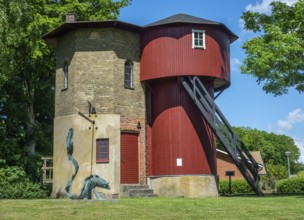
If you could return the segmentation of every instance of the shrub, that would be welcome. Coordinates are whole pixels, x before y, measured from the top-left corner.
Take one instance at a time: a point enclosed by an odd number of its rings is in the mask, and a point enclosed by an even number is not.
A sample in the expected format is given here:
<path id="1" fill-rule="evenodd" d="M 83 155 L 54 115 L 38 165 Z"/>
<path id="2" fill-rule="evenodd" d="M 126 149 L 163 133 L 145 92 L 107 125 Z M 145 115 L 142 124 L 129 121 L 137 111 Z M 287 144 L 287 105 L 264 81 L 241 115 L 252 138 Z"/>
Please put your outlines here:
<path id="1" fill-rule="evenodd" d="M 304 193 L 304 176 L 298 176 L 300 177 L 296 177 L 288 179 L 284 179 L 277 182 L 277 192 L 284 193 Z"/>
<path id="2" fill-rule="evenodd" d="M 42 198 L 46 198 L 48 197 L 48 193 L 47 189 L 42 186 L 41 184 L 30 182 L 28 178 L 26 176 L 25 172 L 22 168 L 18 167 L 7 167 L 5 168 L 0 168 L 0 199 L 27 199 Z"/>
<path id="3" fill-rule="evenodd" d="M 299 171 L 297 174 L 298 177 L 304 177 L 304 171 Z"/>
<path id="4" fill-rule="evenodd" d="M 232 180 L 231 183 L 231 194 L 229 191 L 229 180 L 221 180 L 219 186 L 219 191 L 220 195 L 233 194 L 242 194 L 253 193 L 253 192 L 250 186 L 247 182 L 246 180 Z"/>

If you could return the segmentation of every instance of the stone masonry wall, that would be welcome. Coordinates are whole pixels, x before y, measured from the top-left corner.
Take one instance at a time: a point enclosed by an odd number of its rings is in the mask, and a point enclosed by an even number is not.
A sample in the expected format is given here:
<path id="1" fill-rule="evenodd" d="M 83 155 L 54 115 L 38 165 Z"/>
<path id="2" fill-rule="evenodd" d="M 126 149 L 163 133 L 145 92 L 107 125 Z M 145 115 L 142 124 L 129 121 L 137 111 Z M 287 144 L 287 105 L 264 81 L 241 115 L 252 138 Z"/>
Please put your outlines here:
<path id="1" fill-rule="evenodd" d="M 61 48 L 57 55 L 56 95 L 56 108 L 55 117 L 68 115 L 80 111 L 84 113 L 88 112 L 88 102 L 89 100 L 99 113 L 119 114 L 123 117 L 131 117 L 138 116 L 145 117 L 145 108 L 144 89 L 139 79 L 140 42 L 140 38 L 139 34 L 111 28 L 105 28 L 103 29 L 96 29 L 80 30 L 68 34 L 58 40 L 58 48 Z M 127 59 L 133 62 L 134 84 L 134 89 L 124 89 L 124 64 Z M 62 91 L 63 85 L 63 71 L 62 67 L 64 62 L 69 62 L 69 86 L 67 90 Z"/>
<path id="2" fill-rule="evenodd" d="M 98 114 L 117 114 L 121 116 L 121 130 L 125 130 L 139 132 L 139 160 L 140 184 L 146 183 L 146 141 L 145 124 L 146 122 L 144 86 L 140 83 L 140 34 L 112 28 L 103 28 L 101 29 L 80 29 L 76 31 L 72 31 L 59 38 L 57 42 L 57 52 L 56 56 L 57 60 L 55 107 L 55 116 L 56 118 L 80 112 L 88 115 L 88 100 L 96 109 Z M 130 89 L 124 88 L 124 65 L 126 60 L 132 61 L 133 65 L 133 82 L 134 88 Z M 67 90 L 63 90 L 63 65 L 65 61 L 69 64 L 69 84 Z M 136 127 L 140 121 L 142 128 L 140 132 Z"/>

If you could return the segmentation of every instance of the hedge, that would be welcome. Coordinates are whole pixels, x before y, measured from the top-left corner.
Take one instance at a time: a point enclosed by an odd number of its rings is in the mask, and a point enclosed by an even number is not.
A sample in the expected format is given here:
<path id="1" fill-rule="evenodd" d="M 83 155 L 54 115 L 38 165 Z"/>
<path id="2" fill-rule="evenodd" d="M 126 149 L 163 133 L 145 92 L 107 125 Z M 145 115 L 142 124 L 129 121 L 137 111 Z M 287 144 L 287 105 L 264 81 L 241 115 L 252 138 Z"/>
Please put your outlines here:
<path id="1" fill-rule="evenodd" d="M 243 194 L 254 193 L 250 186 L 247 182 L 246 180 L 232 180 L 231 183 L 231 194 L 229 191 L 229 180 L 221 180 L 219 186 L 219 191 L 220 195 L 235 194 Z"/>
<path id="2" fill-rule="evenodd" d="M 277 184 L 277 192 L 284 193 L 304 193 L 304 176 L 297 176 L 299 177 L 295 177 L 288 179 L 283 179 L 278 181 Z"/>

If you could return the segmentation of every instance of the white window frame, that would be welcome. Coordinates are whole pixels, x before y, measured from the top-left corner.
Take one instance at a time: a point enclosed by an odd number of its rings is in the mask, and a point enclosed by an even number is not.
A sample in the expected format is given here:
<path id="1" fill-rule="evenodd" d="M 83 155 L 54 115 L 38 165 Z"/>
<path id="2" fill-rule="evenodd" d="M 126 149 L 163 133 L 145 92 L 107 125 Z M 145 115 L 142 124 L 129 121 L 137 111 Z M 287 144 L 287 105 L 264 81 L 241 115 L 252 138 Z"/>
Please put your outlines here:
<path id="1" fill-rule="evenodd" d="M 192 29 L 192 48 L 194 49 L 198 48 L 199 49 L 206 49 L 205 33 L 205 30 L 200 30 Z M 202 39 L 199 38 L 201 37 L 196 38 L 195 35 L 196 34 L 202 34 Z M 195 41 L 198 40 L 202 40 L 202 45 L 198 44 L 200 43 L 196 44 Z"/>
<path id="2" fill-rule="evenodd" d="M 134 88 L 133 81 L 133 62 L 129 60 L 127 60 L 126 62 L 125 60 L 124 71 L 124 87 L 127 88 L 132 89 Z"/>

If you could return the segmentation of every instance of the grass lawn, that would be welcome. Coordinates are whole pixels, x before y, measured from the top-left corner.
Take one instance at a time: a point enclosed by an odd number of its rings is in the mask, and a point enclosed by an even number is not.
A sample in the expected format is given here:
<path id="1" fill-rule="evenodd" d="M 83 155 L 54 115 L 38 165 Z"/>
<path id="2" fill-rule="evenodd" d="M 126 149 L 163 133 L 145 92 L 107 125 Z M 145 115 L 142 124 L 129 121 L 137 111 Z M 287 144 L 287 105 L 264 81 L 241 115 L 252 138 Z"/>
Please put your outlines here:
<path id="1" fill-rule="evenodd" d="M 297 195 L 295 196 L 276 196 L 254 197 L 230 197 L 208 198 L 193 199 L 189 198 L 150 198 L 128 199 L 121 199 L 103 202 L 99 201 L 76 201 L 62 199 L 34 200 L 0 200 L 0 219 L 57 219 L 74 219 L 117 219 L 121 220 L 134 219 L 140 219 L 144 220 L 153 219 L 161 220 L 174 219 L 265 219 L 304 219 L 304 195 Z"/>

